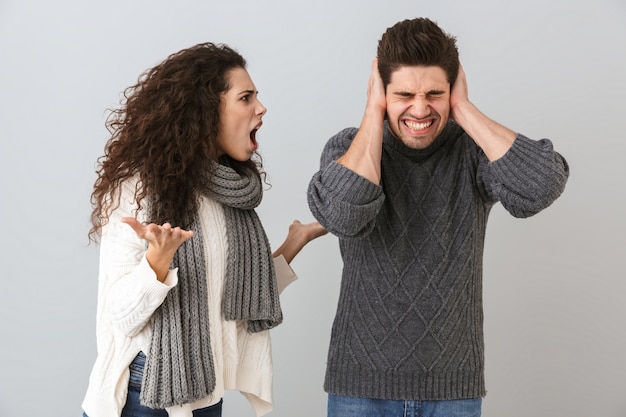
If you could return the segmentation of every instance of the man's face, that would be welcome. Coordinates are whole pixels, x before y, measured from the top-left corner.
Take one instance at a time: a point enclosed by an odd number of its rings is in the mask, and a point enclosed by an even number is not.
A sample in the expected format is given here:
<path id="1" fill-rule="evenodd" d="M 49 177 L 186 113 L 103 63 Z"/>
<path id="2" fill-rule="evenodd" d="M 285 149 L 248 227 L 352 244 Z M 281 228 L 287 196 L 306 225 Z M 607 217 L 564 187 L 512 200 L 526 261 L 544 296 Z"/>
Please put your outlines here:
<path id="1" fill-rule="evenodd" d="M 445 72 L 441 67 L 431 66 L 403 66 L 391 74 L 391 79 L 386 89 L 387 116 L 391 132 L 408 147 L 415 149 L 423 149 L 429 146 L 442 131 L 447 123 L 450 112 L 450 86 Z"/>

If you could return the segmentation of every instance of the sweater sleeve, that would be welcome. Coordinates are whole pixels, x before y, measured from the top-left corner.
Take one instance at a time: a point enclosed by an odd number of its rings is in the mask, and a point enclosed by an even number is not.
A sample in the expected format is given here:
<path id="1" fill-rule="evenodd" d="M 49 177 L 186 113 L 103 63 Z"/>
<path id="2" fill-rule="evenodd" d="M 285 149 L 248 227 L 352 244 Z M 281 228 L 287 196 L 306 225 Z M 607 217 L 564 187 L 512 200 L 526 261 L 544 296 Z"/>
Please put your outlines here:
<path id="1" fill-rule="evenodd" d="M 504 208 L 514 217 L 523 218 L 532 216 L 549 206 L 562 194 L 569 176 L 569 166 L 564 157 L 554 150 L 552 142 L 548 139 L 532 140 L 522 135 L 518 134 L 512 146 L 504 156 L 492 162 L 485 162 L 479 166 L 479 176 L 486 188 L 487 193 L 494 201 L 500 201 Z"/>
<path id="2" fill-rule="evenodd" d="M 315 218 L 330 232 L 341 238 L 363 237 L 369 234 L 373 229 L 376 217 L 382 206 L 384 199 L 384 194 L 380 185 L 375 184 L 340 164 L 335 160 L 344 154 L 356 133 L 356 129 L 346 129 L 329 140 L 321 156 L 321 169 L 314 174 L 309 184 L 307 198 L 310 209 Z"/>
<path id="3" fill-rule="evenodd" d="M 156 309 L 161 305 L 168 293 L 177 283 L 177 269 L 170 270 L 163 283 L 158 281 L 154 272 L 145 258 L 146 246 L 145 242 L 137 236 L 130 226 L 121 222 L 122 217 L 133 215 L 132 209 L 133 205 L 129 187 L 124 187 L 120 205 L 111 215 L 109 221 L 103 229 L 100 252 L 99 293 L 104 311 L 114 329 L 129 337 L 137 335 L 148 322 Z"/>
<path id="4" fill-rule="evenodd" d="M 297 275 L 295 273 L 289 264 L 288 264 L 283 255 L 281 255 L 276 258 L 273 258 L 277 281 L 279 294 L 281 294 L 284 289 L 293 282 L 298 279 Z"/>

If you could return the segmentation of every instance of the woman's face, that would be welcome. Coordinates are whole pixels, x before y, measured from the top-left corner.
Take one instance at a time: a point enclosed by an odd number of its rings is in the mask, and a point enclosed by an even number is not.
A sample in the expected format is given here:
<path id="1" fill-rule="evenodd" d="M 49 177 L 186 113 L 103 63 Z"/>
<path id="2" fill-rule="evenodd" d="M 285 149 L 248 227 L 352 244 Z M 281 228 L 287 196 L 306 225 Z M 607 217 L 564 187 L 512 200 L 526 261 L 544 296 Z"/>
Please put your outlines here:
<path id="1" fill-rule="evenodd" d="M 258 93 L 247 71 L 242 68 L 236 68 L 229 71 L 227 78 L 230 89 L 222 94 L 219 113 L 220 119 L 218 128 L 217 143 L 219 156 L 225 154 L 238 161 L 248 161 L 258 146 L 256 138 L 256 134 L 262 123 L 262 118 L 267 110 L 258 99 Z"/>

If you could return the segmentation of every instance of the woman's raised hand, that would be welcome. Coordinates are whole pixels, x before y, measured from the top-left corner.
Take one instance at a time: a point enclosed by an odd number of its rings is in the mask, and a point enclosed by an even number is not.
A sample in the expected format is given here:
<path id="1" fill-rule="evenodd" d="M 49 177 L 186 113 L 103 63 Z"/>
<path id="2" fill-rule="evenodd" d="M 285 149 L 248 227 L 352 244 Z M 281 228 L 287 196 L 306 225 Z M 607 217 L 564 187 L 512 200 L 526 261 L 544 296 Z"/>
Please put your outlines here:
<path id="1" fill-rule="evenodd" d="M 153 223 L 146 225 L 142 224 L 136 219 L 132 217 L 125 217 L 120 220 L 129 226 L 134 230 L 138 237 L 148 242 L 148 248 L 146 254 L 146 258 L 151 267 L 154 271 L 159 281 L 164 282 L 176 251 L 185 241 L 193 237 L 193 231 L 181 229 L 180 227 L 173 227 L 168 222 L 161 225 Z"/>

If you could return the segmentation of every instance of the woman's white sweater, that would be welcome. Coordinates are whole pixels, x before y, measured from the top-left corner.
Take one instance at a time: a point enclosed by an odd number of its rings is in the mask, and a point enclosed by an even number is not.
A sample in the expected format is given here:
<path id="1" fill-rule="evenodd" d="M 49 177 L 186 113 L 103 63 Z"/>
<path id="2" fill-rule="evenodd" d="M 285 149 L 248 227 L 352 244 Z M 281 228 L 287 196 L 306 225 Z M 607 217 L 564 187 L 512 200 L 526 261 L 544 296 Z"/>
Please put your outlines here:
<path id="1" fill-rule="evenodd" d="M 101 238 L 96 331 L 97 341 L 97 357 L 90 376 L 89 385 L 82 406 L 88 417 L 119 417 L 126 401 L 129 378 L 129 365 L 140 350 L 148 355 L 152 331 L 151 316 L 164 300 L 170 290 L 178 284 L 177 269 L 170 270 L 164 282 L 159 282 L 145 257 L 146 243 L 127 225 L 121 222 L 121 217 L 135 216 L 136 204 L 134 197 L 135 183 L 128 182 L 123 186 L 119 208 L 114 211 L 103 229 Z M 221 309 L 228 247 L 223 207 L 216 201 L 202 197 L 199 210 L 203 233 L 207 276 L 211 349 L 214 357 L 216 377 L 216 388 L 210 396 L 194 403 L 167 408 L 171 417 L 192 417 L 192 410 L 218 403 L 226 390 L 238 390 L 246 396 L 258 417 L 272 410 L 272 357 L 269 331 L 249 334 L 243 322 L 223 320 Z M 298 277 L 281 255 L 274 260 L 280 290 Z M 139 220 L 145 220 L 140 211 Z"/>

